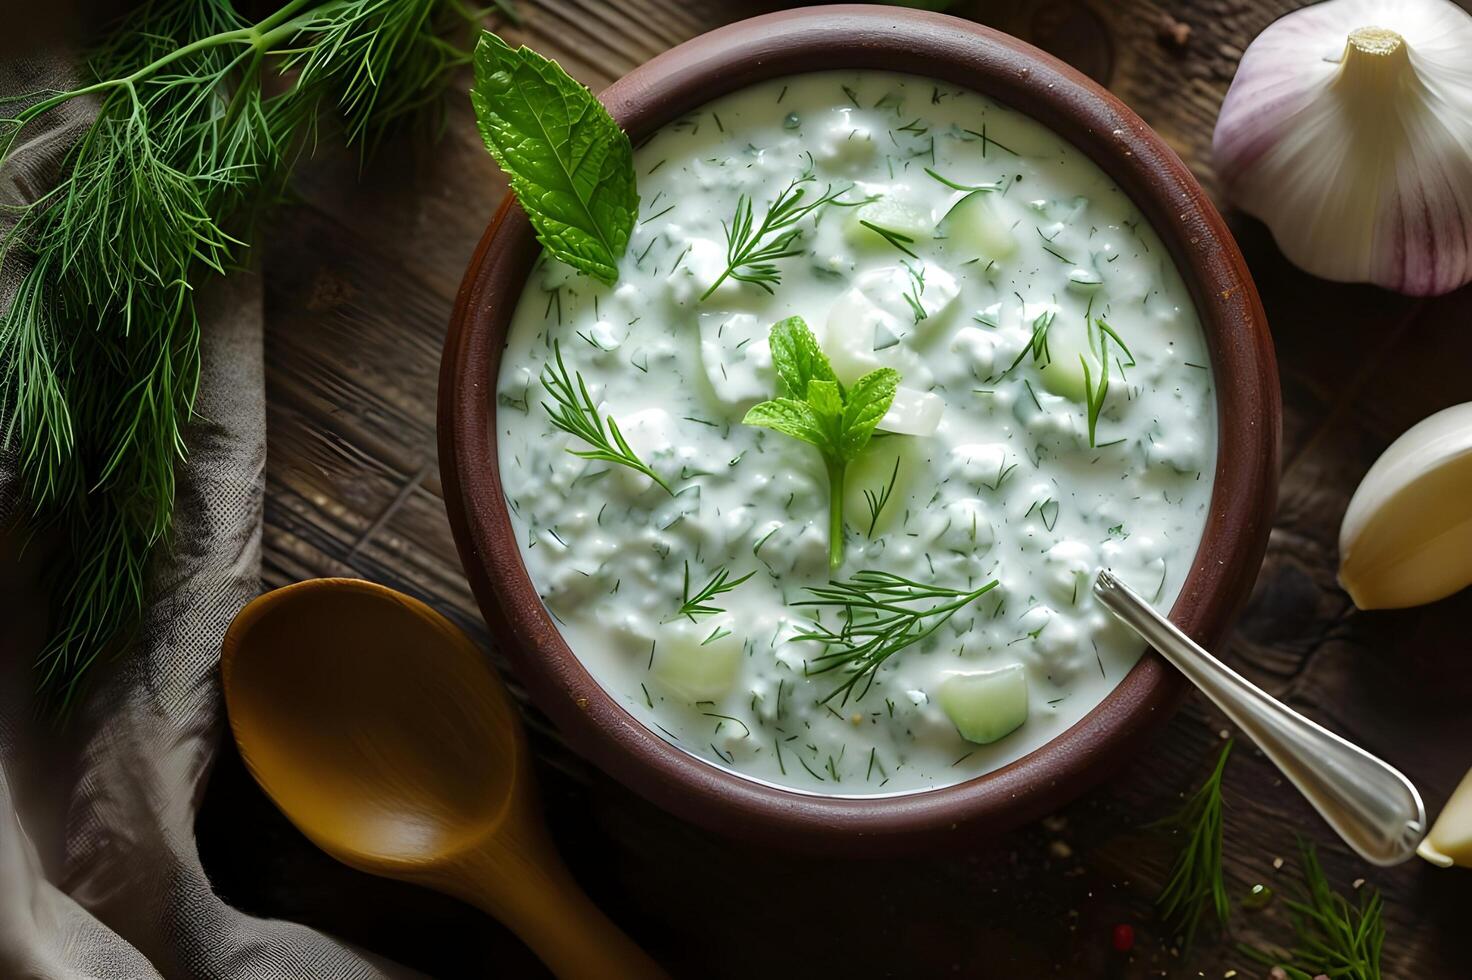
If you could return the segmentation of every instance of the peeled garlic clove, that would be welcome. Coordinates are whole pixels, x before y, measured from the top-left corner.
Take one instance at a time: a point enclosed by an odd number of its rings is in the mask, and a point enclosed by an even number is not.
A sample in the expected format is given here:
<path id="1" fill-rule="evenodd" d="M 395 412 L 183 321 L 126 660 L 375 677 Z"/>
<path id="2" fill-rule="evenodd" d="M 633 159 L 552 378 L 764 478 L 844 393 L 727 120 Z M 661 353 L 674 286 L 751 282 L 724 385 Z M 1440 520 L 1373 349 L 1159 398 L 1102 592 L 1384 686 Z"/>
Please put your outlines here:
<path id="1" fill-rule="evenodd" d="M 1340 582 L 1360 609 L 1405 607 L 1435 601 L 1472 584 L 1472 403 L 1464 403 L 1431 415 L 1400 436 L 1370 468 L 1351 500 L 1340 529 Z"/>
<path id="2" fill-rule="evenodd" d="M 1472 868 L 1472 771 L 1468 771 L 1441 812 L 1428 835 L 1417 848 L 1417 853 L 1426 860 L 1441 867 L 1447 867 L 1455 864 Z"/>
<path id="3" fill-rule="evenodd" d="M 1449 0 L 1330 0 L 1287 15 L 1268 27 L 1247 49 L 1220 113 L 1213 140 L 1214 162 L 1232 202 L 1266 222 L 1286 257 L 1310 273 L 1336 281 L 1369 282 L 1412 295 L 1442 294 L 1472 280 L 1472 17 Z"/>

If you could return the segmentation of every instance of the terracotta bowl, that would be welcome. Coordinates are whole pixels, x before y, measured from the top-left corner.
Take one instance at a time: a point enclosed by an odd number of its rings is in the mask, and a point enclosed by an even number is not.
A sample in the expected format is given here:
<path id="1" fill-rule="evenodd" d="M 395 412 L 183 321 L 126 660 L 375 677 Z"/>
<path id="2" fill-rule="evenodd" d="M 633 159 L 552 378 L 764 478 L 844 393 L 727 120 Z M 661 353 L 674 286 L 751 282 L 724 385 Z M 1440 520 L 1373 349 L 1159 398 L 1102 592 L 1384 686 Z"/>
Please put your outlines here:
<path id="1" fill-rule="evenodd" d="M 495 386 L 508 325 L 539 248 L 523 211 L 509 199 L 493 217 L 460 287 L 444 354 L 439 391 L 439 449 L 446 501 L 462 561 L 491 632 L 536 702 L 576 748 L 614 777 L 682 817 L 719 831 L 812 851 L 876 853 L 998 833 L 1056 808 L 1144 749 L 1148 735 L 1169 717 L 1186 688 L 1185 680 L 1154 653 L 1147 654 L 1099 706 L 1067 732 L 1012 765 L 952 787 L 880 799 L 839 799 L 785 791 L 723 771 L 667 743 L 626 712 L 601 688 L 560 637 L 528 577 L 510 524 L 497 464 Z M 770 78 L 819 70 L 869 68 L 932 77 L 972 89 L 1037 119 L 1087 154 L 1131 196 L 1166 243 L 1194 298 L 1206 334 L 1218 390 L 1219 452 L 1210 515 L 1191 570 L 1170 615 L 1175 624 L 1208 647 L 1220 640 L 1254 582 L 1265 547 L 1275 500 L 1280 430 L 1279 393 L 1274 356 L 1263 310 L 1240 253 L 1219 215 L 1182 162 L 1136 115 L 1096 83 L 1045 53 L 1004 34 L 949 16 L 877 6 L 826 6 L 761 16 L 708 33 L 656 57 L 607 89 L 601 99 L 635 141 L 715 97 Z"/>

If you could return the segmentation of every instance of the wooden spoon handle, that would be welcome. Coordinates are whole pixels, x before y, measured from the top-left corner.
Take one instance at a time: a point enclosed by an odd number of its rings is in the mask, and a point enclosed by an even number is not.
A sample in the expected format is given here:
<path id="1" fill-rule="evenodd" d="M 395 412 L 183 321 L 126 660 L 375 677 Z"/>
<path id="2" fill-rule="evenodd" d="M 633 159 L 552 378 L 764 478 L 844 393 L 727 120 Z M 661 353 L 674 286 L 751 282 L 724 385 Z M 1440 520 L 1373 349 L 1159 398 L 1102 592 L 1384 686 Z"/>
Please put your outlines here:
<path id="1" fill-rule="evenodd" d="M 657 980 L 668 975 L 596 907 L 575 881 L 540 828 L 527 828 L 512 837 L 504 833 L 449 869 L 455 879 L 447 889 L 489 913 L 514 931 L 543 961 L 560 980 Z"/>

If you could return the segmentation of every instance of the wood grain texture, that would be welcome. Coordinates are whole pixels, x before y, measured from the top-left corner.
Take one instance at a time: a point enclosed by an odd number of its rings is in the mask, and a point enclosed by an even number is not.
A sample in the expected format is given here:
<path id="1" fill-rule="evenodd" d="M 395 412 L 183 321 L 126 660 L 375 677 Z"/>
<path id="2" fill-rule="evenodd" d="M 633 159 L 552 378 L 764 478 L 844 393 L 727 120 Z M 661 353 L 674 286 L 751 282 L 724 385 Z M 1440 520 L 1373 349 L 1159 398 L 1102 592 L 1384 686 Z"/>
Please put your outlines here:
<path id="1" fill-rule="evenodd" d="M 1045 821 L 938 860 L 816 862 L 735 847 L 678 822 L 609 781 L 566 750 L 532 708 L 527 711 L 551 828 L 575 872 L 601 905 L 679 976 L 1024 977 L 1264 976 L 1235 945 L 1288 936 L 1284 908 L 1235 915 L 1228 936 L 1205 931 L 1187 956 L 1151 915 L 1175 845 L 1143 827 L 1170 811 L 1209 769 L 1226 725 L 1208 703 L 1193 697 L 1148 753 L 1106 785 Z M 323 574 L 357 574 L 422 597 L 480 639 L 484 635 L 445 522 L 434 449 L 435 373 L 453 294 L 474 245 L 506 185 L 479 143 L 466 99 L 453 97 L 444 136 L 431 146 L 407 137 L 389 142 L 364 171 L 352 155 L 324 152 L 301 171 L 298 204 L 279 212 L 263 262 L 266 277 L 269 447 L 265 587 Z M 1334 582 L 1338 522 L 1356 482 L 1387 443 L 1424 414 L 1472 398 L 1472 289 L 1429 301 L 1317 281 L 1290 267 L 1259 223 L 1229 216 L 1262 293 L 1281 359 L 1284 408 L 1284 483 L 1268 557 L 1252 599 L 1223 654 L 1253 680 L 1405 770 L 1436 812 L 1472 758 L 1472 668 L 1465 657 L 1472 593 L 1414 611 L 1358 614 Z M 308 921 L 439 976 L 540 976 L 538 964 L 502 928 L 449 899 L 352 873 L 314 850 L 264 799 L 229 752 L 213 776 L 198 827 L 207 867 L 224 896 L 248 911 Z M 1208 152 L 1213 119 L 1242 49 L 1273 18 L 1300 4 L 1282 0 L 978 0 L 955 11 L 1036 42 L 1107 83 L 1177 150 L 1210 191 L 1216 187 Z M 1472 976 L 1460 930 L 1472 899 L 1472 875 L 1414 864 L 1390 870 L 1368 868 L 1346 851 L 1263 757 L 1241 742 L 1225 779 L 1227 873 L 1234 898 L 1258 882 L 1292 891 L 1296 834 L 1316 840 L 1331 878 L 1343 890 L 1362 877 L 1387 897 L 1387 977 Z M 503 32 L 553 57 L 596 89 L 671 44 L 774 4 L 696 0 L 521 0 L 526 23 Z M 1110 950 L 1114 924 L 1132 924 L 1138 941 L 1128 957 Z"/>

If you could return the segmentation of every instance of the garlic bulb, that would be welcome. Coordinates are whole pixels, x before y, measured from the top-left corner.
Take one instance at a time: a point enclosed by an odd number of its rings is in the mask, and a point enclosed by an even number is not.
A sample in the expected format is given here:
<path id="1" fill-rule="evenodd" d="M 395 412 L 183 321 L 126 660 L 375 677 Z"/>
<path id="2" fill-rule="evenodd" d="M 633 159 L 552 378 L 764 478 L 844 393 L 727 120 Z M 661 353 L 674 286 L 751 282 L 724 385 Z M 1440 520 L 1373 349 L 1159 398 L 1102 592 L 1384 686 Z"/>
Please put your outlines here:
<path id="1" fill-rule="evenodd" d="M 1373 283 L 1412 295 L 1442 294 L 1472 280 L 1472 16 L 1448 0 L 1329 0 L 1289 14 L 1269 26 L 1247 49 L 1222 107 L 1213 138 L 1214 161 L 1230 200 L 1267 223 L 1285 256 L 1306 271 L 1336 281 Z"/>
<path id="2" fill-rule="evenodd" d="M 1447 408 L 1423 420 L 1394 441 L 1371 467 L 1351 499 L 1341 527 L 1339 580 L 1359 609 L 1396 608 L 1435 601 L 1472 584 L 1472 402 Z"/>
<path id="3" fill-rule="evenodd" d="M 1430 832 L 1417 848 L 1417 853 L 1426 860 L 1438 866 L 1448 867 L 1454 864 L 1472 868 L 1472 771 L 1468 771 L 1442 810 Z"/>

